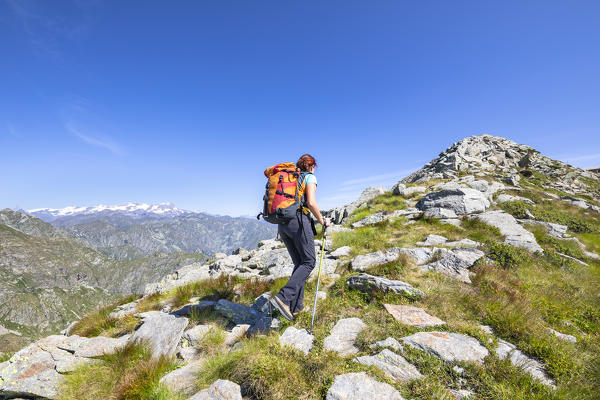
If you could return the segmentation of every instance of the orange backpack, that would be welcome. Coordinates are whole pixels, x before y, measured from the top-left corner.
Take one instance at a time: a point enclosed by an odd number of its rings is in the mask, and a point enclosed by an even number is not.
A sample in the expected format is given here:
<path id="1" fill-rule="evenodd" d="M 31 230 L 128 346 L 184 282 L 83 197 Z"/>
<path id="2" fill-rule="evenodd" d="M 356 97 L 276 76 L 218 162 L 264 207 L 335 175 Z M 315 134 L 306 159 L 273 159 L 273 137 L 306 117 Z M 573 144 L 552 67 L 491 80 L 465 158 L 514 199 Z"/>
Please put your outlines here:
<path id="1" fill-rule="evenodd" d="M 297 216 L 295 215 L 305 207 L 305 201 L 304 194 L 306 185 L 304 177 L 310 172 L 301 172 L 292 162 L 286 162 L 267 168 L 264 173 L 268 180 L 266 186 L 265 194 L 263 198 L 264 202 L 263 211 L 257 217 L 258 220 L 262 214 L 264 221 L 276 224 L 285 224 Z"/>

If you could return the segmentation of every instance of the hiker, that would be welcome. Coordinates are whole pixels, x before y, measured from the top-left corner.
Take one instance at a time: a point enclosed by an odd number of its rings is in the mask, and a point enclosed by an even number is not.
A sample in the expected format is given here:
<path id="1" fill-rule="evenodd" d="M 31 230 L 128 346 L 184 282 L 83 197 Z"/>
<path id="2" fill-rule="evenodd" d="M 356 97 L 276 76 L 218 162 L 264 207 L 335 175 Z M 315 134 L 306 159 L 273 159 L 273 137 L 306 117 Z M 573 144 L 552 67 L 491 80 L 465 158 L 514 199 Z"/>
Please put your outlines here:
<path id="1" fill-rule="evenodd" d="M 286 224 L 278 224 L 278 231 L 279 235 L 285 244 L 294 265 L 293 273 L 284 287 L 271 299 L 271 303 L 286 319 L 291 320 L 304 309 L 303 301 L 305 284 L 308 277 L 315 266 L 316 257 L 314 239 L 316 232 L 310 213 L 315 217 L 318 223 L 326 227 L 330 225 L 330 219 L 322 217 L 315 198 L 317 180 L 314 174 L 314 170 L 317 165 L 315 158 L 308 154 L 303 154 L 295 165 L 300 171 L 299 180 L 304 180 L 305 185 L 303 205 L 299 207 L 295 217 Z"/>

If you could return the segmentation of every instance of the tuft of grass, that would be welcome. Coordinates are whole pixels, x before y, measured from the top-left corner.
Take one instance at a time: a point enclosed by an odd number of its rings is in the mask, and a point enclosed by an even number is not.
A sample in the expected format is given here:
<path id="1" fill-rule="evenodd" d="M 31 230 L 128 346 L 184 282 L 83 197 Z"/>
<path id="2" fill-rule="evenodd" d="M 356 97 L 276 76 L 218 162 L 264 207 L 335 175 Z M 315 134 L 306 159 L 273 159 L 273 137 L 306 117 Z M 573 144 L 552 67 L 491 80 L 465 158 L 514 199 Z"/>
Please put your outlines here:
<path id="1" fill-rule="evenodd" d="M 106 306 L 98 309 L 77 322 L 75 326 L 71 329 L 70 334 L 88 337 L 101 336 L 114 337 L 118 337 L 131 332 L 136 328 L 139 323 L 137 319 L 131 315 L 126 316 L 122 318 L 112 318 L 109 315 L 117 306 L 131 302 L 139 298 L 137 295 L 131 295 L 122 298 L 117 301 Z"/>
<path id="2" fill-rule="evenodd" d="M 10 352 L 6 353 L 0 353 L 0 363 L 4 362 L 8 360 L 12 357 L 14 353 Z"/>
<path id="3" fill-rule="evenodd" d="M 177 364 L 173 359 L 165 357 L 153 358 L 150 350 L 144 343 L 131 343 L 112 354 L 103 356 L 96 362 L 83 364 L 67 375 L 60 385 L 57 398 L 61 400 L 95 400 L 99 399 L 122 400 L 183 400 L 183 397 L 172 392 L 166 387 L 159 383 L 160 378 L 173 369 L 177 368 Z"/>
<path id="4" fill-rule="evenodd" d="M 580 209 L 565 202 L 553 201 L 543 201 L 533 205 L 528 205 L 520 201 L 511 201 L 500 204 L 499 207 L 516 218 L 527 218 L 525 210 L 529 210 L 538 220 L 543 221 L 566 225 L 570 231 L 577 233 L 600 233 L 600 221 L 596 212 Z"/>

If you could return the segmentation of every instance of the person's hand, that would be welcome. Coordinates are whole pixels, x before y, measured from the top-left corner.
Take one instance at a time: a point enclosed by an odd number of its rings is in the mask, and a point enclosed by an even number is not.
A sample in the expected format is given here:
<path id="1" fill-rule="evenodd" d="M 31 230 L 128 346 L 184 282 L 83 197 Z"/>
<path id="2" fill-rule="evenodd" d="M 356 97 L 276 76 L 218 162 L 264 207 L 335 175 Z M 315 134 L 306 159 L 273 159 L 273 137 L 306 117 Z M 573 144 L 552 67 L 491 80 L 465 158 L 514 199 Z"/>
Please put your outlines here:
<path id="1" fill-rule="evenodd" d="M 331 219 L 329 218 L 324 218 L 324 224 L 322 224 L 326 227 L 332 226 L 331 225 Z"/>

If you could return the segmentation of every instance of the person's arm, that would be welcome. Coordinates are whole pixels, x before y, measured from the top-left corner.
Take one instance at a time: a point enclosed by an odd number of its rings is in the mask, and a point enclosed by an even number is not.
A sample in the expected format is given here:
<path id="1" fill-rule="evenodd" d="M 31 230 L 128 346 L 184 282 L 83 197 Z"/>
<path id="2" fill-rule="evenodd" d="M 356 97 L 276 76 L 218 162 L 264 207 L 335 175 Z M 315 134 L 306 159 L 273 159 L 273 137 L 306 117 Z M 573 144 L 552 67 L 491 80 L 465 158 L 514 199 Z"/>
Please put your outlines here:
<path id="1" fill-rule="evenodd" d="M 317 203 L 315 198 L 316 188 L 316 184 L 312 183 L 308 183 L 306 186 L 306 203 L 308 207 L 317 220 L 321 225 L 328 226 L 331 224 L 329 218 L 324 219 L 321 214 Z"/>

